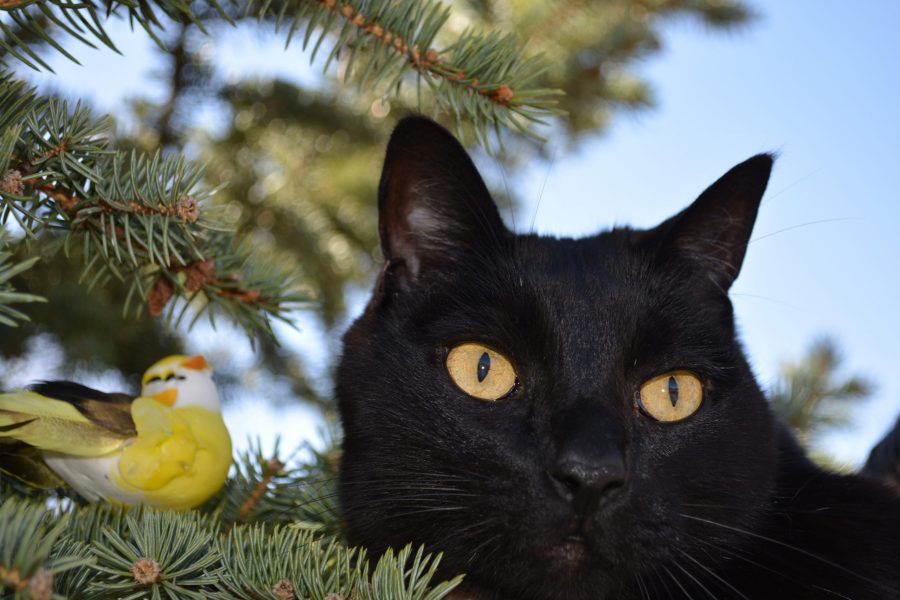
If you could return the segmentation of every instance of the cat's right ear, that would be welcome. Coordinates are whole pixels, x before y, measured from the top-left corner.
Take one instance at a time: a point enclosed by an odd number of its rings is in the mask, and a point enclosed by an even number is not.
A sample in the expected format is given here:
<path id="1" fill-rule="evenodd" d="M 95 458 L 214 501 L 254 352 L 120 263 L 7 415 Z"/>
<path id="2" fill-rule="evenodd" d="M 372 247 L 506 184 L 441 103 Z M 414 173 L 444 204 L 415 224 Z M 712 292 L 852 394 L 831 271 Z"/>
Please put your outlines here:
<path id="1" fill-rule="evenodd" d="M 688 260 L 697 272 L 713 283 L 719 290 L 727 291 L 739 273 L 761 201 L 771 173 L 774 157 L 770 154 L 759 154 L 735 166 L 703 192 L 689 207 L 648 233 L 650 238 L 657 240 L 657 255 L 665 261 L 677 256 Z"/>
<path id="2" fill-rule="evenodd" d="M 382 249 L 386 260 L 386 272 L 404 287 L 424 276 L 432 269 L 443 267 L 483 251 L 508 235 L 496 206 L 475 166 L 461 144 L 444 128 L 424 117 L 407 117 L 396 126 L 388 145 L 379 190 L 379 229 Z"/>

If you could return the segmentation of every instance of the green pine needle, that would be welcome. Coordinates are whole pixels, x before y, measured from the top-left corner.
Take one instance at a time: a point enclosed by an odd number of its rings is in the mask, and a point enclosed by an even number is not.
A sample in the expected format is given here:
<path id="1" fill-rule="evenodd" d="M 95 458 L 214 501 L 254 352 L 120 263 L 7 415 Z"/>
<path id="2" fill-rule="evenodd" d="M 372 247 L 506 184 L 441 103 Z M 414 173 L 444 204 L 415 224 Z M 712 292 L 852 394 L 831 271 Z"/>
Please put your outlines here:
<path id="1" fill-rule="evenodd" d="M 57 501 L 64 509 L 49 511 L 47 496 L 36 495 L 0 480 L 0 596 L 4 597 L 2 581 L 14 571 L 17 582 L 36 576 L 35 583 L 52 583 L 55 598 L 136 599 L 191 598 L 280 600 L 287 597 L 326 600 L 338 597 L 365 600 L 440 600 L 461 582 L 461 576 L 441 583 L 434 578 L 440 557 L 407 547 L 370 561 L 364 551 L 348 547 L 340 540 L 341 518 L 336 508 L 334 484 L 339 456 L 336 449 L 314 450 L 306 445 L 282 460 L 263 454 L 258 445 L 239 459 L 234 472 L 218 497 L 195 511 L 178 512 L 149 508 L 74 503 L 66 498 Z M 253 509 L 239 513 L 252 497 Z M 327 498 L 322 500 L 323 482 L 327 482 Z M 330 507 L 321 511 L 324 502 Z"/>
<path id="2" fill-rule="evenodd" d="M 295 276 L 277 265 L 275 259 L 264 260 L 223 225 L 218 210 L 210 206 L 211 191 L 202 187 L 202 170 L 182 157 L 115 152 L 107 148 L 112 126 L 110 118 L 95 119 L 83 105 L 70 106 L 65 101 L 38 98 L 33 91 L 0 70 L 0 232 L 5 224 L 12 223 L 30 240 L 49 241 L 61 232 L 66 256 L 82 264 L 81 283 L 87 287 L 123 285 L 128 292 L 123 312 L 163 314 L 169 325 L 192 324 L 204 314 L 212 318 L 212 310 L 219 310 L 244 328 L 251 339 L 259 335 L 272 336 L 271 319 L 287 320 L 286 314 L 309 299 L 296 291 Z M 7 249 L 20 245 L 5 237 L 0 245 L 0 326 L 9 326 L 28 317 L 9 304 L 39 300 L 36 296 L 15 292 L 7 281 L 32 265 L 34 260 L 11 264 Z"/>

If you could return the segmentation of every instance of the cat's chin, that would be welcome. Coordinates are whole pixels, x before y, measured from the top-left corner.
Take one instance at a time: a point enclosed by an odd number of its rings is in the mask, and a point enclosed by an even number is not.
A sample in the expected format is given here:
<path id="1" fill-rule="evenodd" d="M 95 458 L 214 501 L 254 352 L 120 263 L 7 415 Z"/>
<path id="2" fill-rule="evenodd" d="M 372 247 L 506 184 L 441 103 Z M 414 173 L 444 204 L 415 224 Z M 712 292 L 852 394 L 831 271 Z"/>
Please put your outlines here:
<path id="1" fill-rule="evenodd" d="M 547 553 L 548 558 L 562 568 L 575 570 L 585 565 L 589 560 L 589 549 L 585 539 L 580 536 L 574 535 L 568 537 L 561 543 L 550 548 Z"/>

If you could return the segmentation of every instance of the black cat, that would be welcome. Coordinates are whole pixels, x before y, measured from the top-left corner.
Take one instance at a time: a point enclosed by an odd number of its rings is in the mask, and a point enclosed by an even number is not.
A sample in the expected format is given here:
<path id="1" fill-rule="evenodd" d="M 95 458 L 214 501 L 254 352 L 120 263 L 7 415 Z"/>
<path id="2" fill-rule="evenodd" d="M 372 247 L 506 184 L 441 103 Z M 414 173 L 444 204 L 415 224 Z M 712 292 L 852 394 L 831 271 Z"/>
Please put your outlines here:
<path id="1" fill-rule="evenodd" d="M 467 574 L 461 589 L 478 600 L 717 598 L 722 599 L 900 598 L 900 499 L 875 479 L 827 473 L 809 461 L 787 430 L 776 422 L 737 341 L 728 289 L 739 271 L 773 159 L 759 154 L 732 169 L 682 212 L 649 231 L 620 228 L 580 240 L 513 234 L 504 226 L 489 193 L 465 151 L 448 132 L 424 118 L 409 118 L 398 124 L 389 144 L 379 192 L 380 234 L 386 262 L 364 314 L 347 333 L 336 385 L 345 434 L 340 491 L 349 539 L 375 553 L 412 542 L 443 553 L 441 575 Z"/>

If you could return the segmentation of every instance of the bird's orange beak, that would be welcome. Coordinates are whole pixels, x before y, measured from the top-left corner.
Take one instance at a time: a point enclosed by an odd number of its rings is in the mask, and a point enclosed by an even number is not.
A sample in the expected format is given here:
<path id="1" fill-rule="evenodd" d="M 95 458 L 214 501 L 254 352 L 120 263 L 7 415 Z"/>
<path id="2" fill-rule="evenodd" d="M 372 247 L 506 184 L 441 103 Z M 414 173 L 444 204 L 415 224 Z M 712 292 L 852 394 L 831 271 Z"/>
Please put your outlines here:
<path id="1" fill-rule="evenodd" d="M 171 407 L 175 402 L 177 398 L 177 389 L 171 388 L 162 391 L 158 393 L 151 396 L 153 398 L 165 405 Z"/>
<path id="2" fill-rule="evenodd" d="M 204 356 L 200 355 L 195 355 L 184 360 L 181 364 L 182 367 L 194 370 L 202 370 L 210 368 Z"/>

